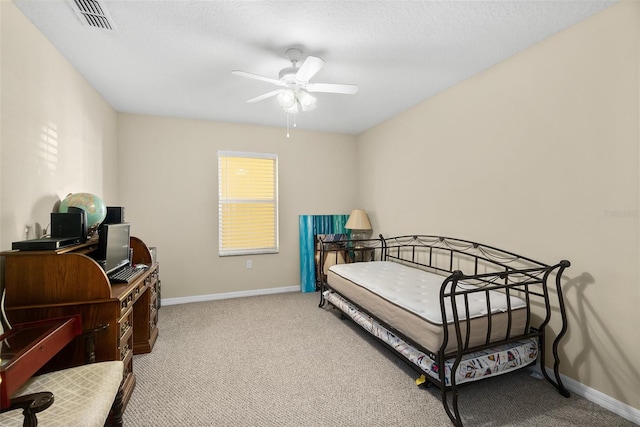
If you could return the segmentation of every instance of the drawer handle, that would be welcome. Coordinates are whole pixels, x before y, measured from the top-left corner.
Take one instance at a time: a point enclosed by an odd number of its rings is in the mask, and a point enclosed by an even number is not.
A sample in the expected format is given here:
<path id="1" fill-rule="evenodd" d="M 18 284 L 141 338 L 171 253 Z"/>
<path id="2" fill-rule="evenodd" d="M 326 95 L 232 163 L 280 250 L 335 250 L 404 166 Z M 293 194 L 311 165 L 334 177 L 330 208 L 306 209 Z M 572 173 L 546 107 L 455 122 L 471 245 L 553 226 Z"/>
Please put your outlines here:
<path id="1" fill-rule="evenodd" d="M 129 330 L 131 326 L 129 320 L 126 320 L 125 322 L 121 324 L 120 331 L 121 331 L 120 334 L 121 337 L 125 335 L 128 330 Z"/>
<path id="2" fill-rule="evenodd" d="M 126 299 L 122 301 L 121 306 L 122 309 L 126 309 L 133 300 L 133 295 L 131 294 L 129 294 Z"/>
<path id="3" fill-rule="evenodd" d="M 121 360 L 124 360 L 126 356 L 130 349 L 129 345 L 128 343 L 123 346 L 122 346 L 120 350 L 121 356 Z"/>

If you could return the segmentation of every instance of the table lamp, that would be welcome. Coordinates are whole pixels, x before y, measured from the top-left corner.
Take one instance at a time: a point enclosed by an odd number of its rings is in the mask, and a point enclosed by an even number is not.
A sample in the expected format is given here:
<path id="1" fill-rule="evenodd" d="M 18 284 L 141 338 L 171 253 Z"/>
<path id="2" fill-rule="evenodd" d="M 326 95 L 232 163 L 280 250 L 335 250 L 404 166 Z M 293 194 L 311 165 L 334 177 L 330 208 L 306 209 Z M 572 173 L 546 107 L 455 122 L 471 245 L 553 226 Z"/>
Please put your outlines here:
<path id="1" fill-rule="evenodd" d="M 345 226 L 346 229 L 351 230 L 351 239 L 355 240 L 364 239 L 368 238 L 368 234 L 372 229 L 371 224 L 365 210 L 361 209 L 354 209 L 351 213 Z"/>

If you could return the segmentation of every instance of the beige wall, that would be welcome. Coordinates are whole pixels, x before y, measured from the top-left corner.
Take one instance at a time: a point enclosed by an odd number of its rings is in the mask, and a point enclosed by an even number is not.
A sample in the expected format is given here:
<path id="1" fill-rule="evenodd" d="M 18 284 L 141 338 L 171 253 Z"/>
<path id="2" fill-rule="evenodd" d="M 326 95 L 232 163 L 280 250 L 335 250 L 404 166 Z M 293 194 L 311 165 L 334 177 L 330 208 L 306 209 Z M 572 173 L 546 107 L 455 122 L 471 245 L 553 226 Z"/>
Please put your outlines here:
<path id="1" fill-rule="evenodd" d="M 640 2 L 624 1 L 358 136 L 358 149 L 362 159 L 359 179 L 369 181 L 361 189 L 362 203 L 384 234 L 419 233 L 449 235 L 503 247 L 552 264 L 566 257 L 573 263 L 564 280 L 569 313 L 569 333 L 560 350 L 564 374 L 636 408 L 640 408 L 640 369 L 637 356 L 640 352 L 639 213 L 639 128 Z"/>
<path id="2" fill-rule="evenodd" d="M 133 224 L 131 232 L 157 248 L 162 271 L 162 298 L 184 297 L 300 285 L 298 216 L 303 214 L 349 213 L 354 206 L 355 189 L 355 136 L 293 130 L 288 140 L 284 129 L 191 120 L 120 114 L 118 118 L 121 202 L 126 208 L 126 219 Z M 225 257 L 218 257 L 217 172 L 217 150 L 276 153 L 278 157 L 279 177 L 279 204 L 280 250 L 279 254 Z M 245 268 L 248 259 L 252 260 L 252 269 Z"/>
<path id="3" fill-rule="evenodd" d="M 1 51 L 0 86 L 0 147 L 1 153 L 0 184 L 0 246 L 3 250 L 11 248 L 11 242 L 24 239 L 26 225 L 45 227 L 50 223 L 50 213 L 58 200 L 70 192 L 91 192 L 111 201 L 116 195 L 118 174 L 113 172 L 116 168 L 116 113 L 101 97 L 71 66 L 10 1 L 0 1 L 0 47 Z M 35 237 L 33 230 L 28 238 Z"/>

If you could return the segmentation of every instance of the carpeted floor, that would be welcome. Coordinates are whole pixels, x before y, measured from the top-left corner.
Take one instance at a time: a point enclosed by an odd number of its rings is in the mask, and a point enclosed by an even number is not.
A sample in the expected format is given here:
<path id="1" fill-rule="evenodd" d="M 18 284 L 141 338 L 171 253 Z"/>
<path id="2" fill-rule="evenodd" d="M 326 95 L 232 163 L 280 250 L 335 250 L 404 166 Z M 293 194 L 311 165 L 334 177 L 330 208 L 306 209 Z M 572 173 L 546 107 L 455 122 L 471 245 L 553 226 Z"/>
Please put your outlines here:
<path id="1" fill-rule="evenodd" d="M 134 371 L 137 377 L 137 384 L 124 416 L 125 426 L 369 426 L 450 426 L 437 389 L 416 387 L 414 381 L 418 374 L 349 321 L 341 320 L 337 311 L 317 308 L 319 294 L 286 293 L 281 294 L 169 306 L 162 307 L 159 313 L 160 334 L 152 353 L 134 356 Z M 532 378 L 527 369 L 469 385 L 460 392 L 460 410 L 466 426 L 634 426 L 630 422 L 580 397 L 562 398 L 547 381 Z"/>

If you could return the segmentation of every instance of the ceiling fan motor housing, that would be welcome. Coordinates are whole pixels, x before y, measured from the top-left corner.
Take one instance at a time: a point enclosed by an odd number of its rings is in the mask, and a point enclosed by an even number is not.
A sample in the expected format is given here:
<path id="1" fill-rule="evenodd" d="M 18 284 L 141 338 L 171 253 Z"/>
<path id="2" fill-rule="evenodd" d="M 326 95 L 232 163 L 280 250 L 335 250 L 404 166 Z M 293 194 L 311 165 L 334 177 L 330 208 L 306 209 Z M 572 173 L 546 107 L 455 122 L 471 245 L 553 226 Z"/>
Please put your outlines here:
<path id="1" fill-rule="evenodd" d="M 295 64 L 297 62 L 302 58 L 302 51 L 296 48 L 291 48 L 286 50 L 285 54 L 290 61 Z"/>
<path id="2" fill-rule="evenodd" d="M 296 82 L 296 73 L 298 72 L 299 68 L 295 67 L 289 67 L 282 69 L 279 73 L 279 79 L 284 82 L 288 84 L 292 84 Z"/>

